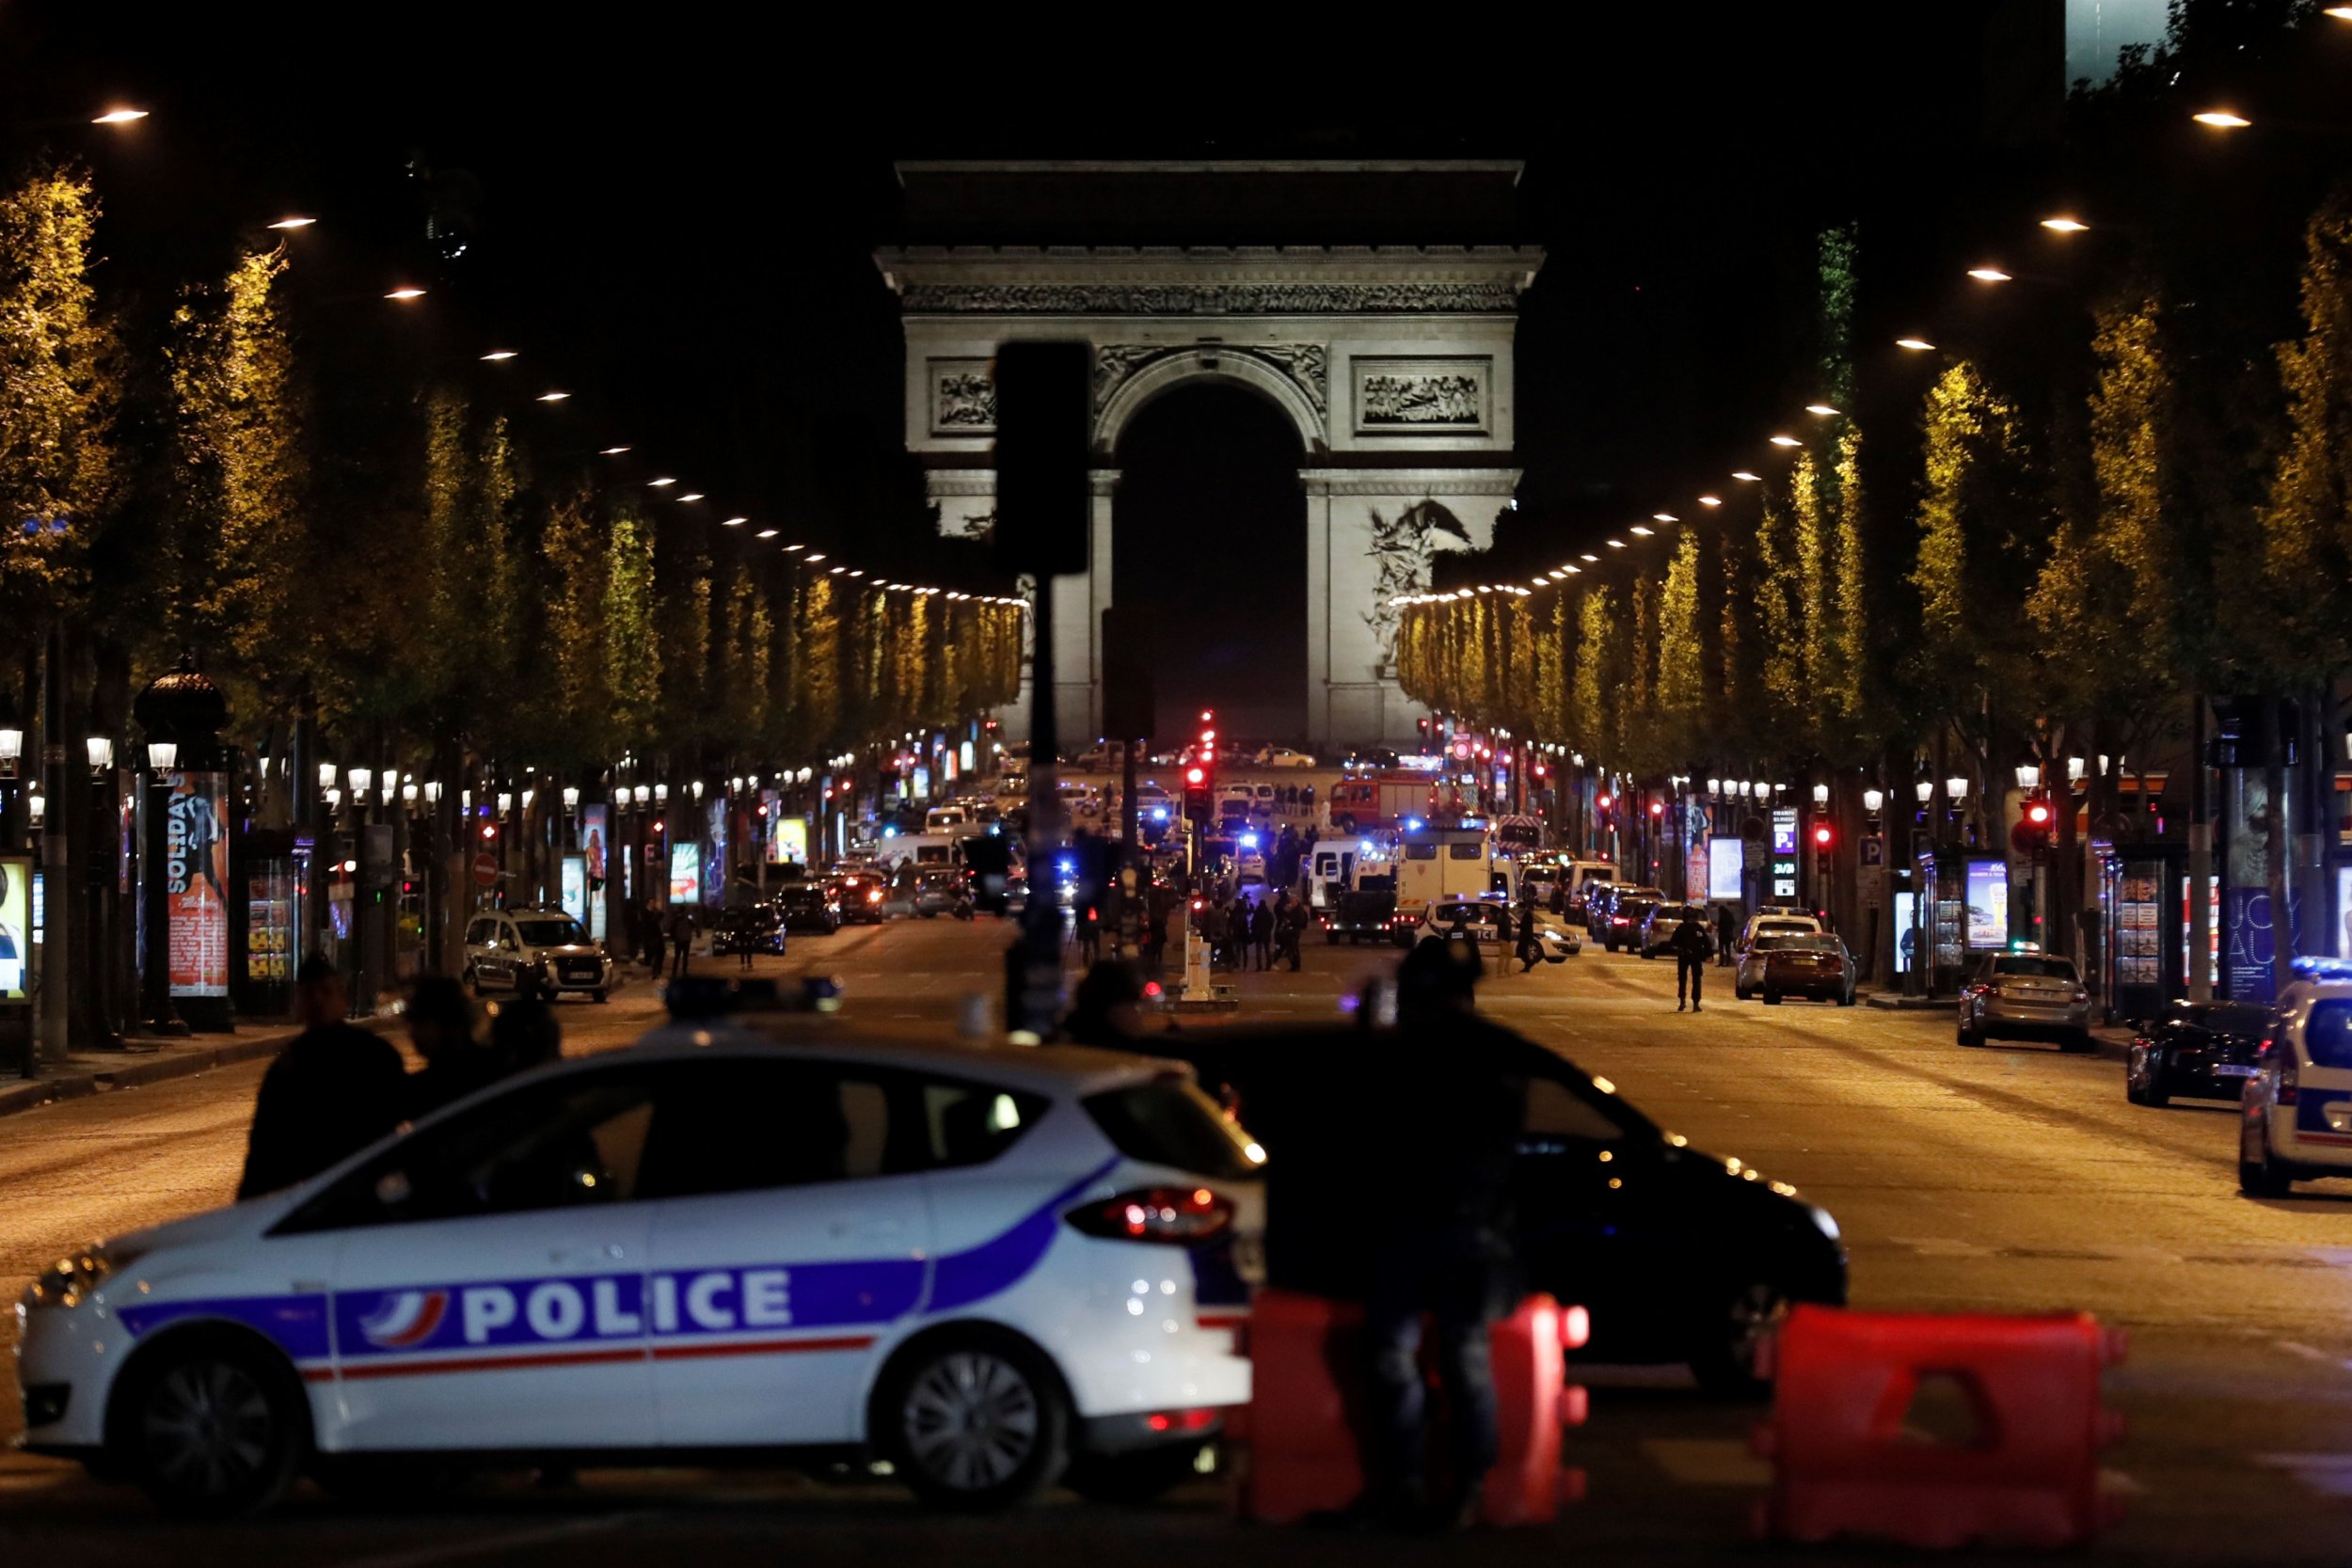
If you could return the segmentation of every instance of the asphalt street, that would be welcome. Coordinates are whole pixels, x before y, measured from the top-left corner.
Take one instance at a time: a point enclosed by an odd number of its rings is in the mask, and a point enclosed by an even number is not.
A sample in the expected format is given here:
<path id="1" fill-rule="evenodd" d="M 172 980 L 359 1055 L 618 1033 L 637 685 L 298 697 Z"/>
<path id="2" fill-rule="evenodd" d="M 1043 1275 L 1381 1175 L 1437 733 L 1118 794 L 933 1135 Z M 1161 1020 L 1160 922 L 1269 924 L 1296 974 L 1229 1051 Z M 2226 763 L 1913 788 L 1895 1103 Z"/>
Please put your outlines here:
<path id="1" fill-rule="evenodd" d="M 2254 1202 L 2235 1193 L 2232 1109 L 2189 1101 L 2162 1111 L 2127 1105 L 2117 1055 L 2070 1056 L 2038 1046 L 1958 1047 L 1948 1015 L 1732 1002 L 1724 970 L 1703 1014 L 1675 1011 L 1672 965 L 1591 951 L 1565 964 L 1489 980 L 1480 1003 L 1492 1016 L 1609 1077 L 1632 1102 L 1708 1152 L 1737 1156 L 1832 1211 L 1849 1241 L 1856 1306 L 1947 1311 L 2084 1309 L 2132 1334 L 2130 1361 L 2107 1374 L 2107 1401 L 2128 1418 L 2130 1436 L 2106 1459 L 2129 1513 L 2097 1549 L 2110 1562 L 2344 1563 L 2352 1527 L 2352 1183 Z M 1596 1368 L 1580 1374 L 1594 1390 L 1592 1420 L 1569 1443 L 1588 1493 L 1555 1527 L 1448 1544 L 1235 1527 L 1208 1479 L 1149 1509 L 1111 1510 L 1065 1497 L 1028 1514 L 976 1522 L 930 1516 L 886 1482 L 767 1472 L 585 1473 L 572 1489 L 492 1481 L 459 1494 L 362 1509 L 305 1488 L 268 1522 L 197 1528 L 158 1520 L 133 1491 L 93 1484 L 74 1467 L 12 1453 L 0 1458 L 0 1537 L 13 1560 L 345 1564 L 389 1568 L 473 1560 L 573 1564 L 691 1555 L 698 1562 L 865 1561 L 892 1557 L 1032 1563 L 1046 1553 L 1118 1553 L 1121 1560 L 1422 1560 L 1470 1550 L 1494 1560 L 1732 1561 L 1809 1555 L 1748 1544 L 1746 1521 L 1764 1471 L 1744 1440 L 1759 1411 L 1706 1399 L 1679 1370 Z M 11 1298 L 61 1247 L 225 1202 L 235 1181 L 260 1063 L 0 1118 L 0 1288 Z M 964 996 L 993 991 L 1007 929 L 940 919 L 801 940 L 763 973 L 833 973 L 846 987 L 848 1019 L 895 1033 L 952 1030 Z M 1304 972 L 1233 976 L 1244 1021 L 1322 1021 L 1393 952 L 1310 945 Z M 571 1052 L 622 1046 L 654 1017 L 653 988 L 640 982 L 605 1006 L 564 1008 Z M 1900 1554 L 1840 1548 L 1838 1561 L 1903 1560 Z M 17 1430 L 13 1393 L 0 1398 L 0 1435 Z"/>

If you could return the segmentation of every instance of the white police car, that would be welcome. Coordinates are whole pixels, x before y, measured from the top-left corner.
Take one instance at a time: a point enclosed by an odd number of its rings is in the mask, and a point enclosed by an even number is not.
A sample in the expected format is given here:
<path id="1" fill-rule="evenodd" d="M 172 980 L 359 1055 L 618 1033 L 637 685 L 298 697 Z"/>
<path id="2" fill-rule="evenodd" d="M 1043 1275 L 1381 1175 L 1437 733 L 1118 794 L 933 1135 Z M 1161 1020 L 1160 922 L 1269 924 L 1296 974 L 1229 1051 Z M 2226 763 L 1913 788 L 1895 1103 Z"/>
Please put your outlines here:
<path id="1" fill-rule="evenodd" d="M 2352 1176 L 2352 965 L 2339 960 L 2296 959 L 2298 979 L 2282 990 L 2267 1037 L 2241 1094 L 2239 1182 L 2249 1196 L 2284 1196 L 2296 1180 Z"/>
<path id="2" fill-rule="evenodd" d="M 1250 1386 L 1237 1346 L 1263 1216 L 1259 1150 L 1175 1065 L 1091 1051 L 770 1043 L 742 1029 L 671 1026 L 638 1049 L 559 1065 L 479 1093 L 295 1189 L 83 1249 L 45 1273 L 19 1306 L 26 1447 L 138 1481 L 167 1509 L 222 1516 L 262 1509 L 306 1468 L 332 1483 L 406 1455 L 485 1463 L 706 1463 L 718 1454 L 885 1458 L 929 1501 L 990 1508 L 1031 1498 L 1065 1474 L 1078 1490 L 1131 1495 L 1177 1481 Z"/>

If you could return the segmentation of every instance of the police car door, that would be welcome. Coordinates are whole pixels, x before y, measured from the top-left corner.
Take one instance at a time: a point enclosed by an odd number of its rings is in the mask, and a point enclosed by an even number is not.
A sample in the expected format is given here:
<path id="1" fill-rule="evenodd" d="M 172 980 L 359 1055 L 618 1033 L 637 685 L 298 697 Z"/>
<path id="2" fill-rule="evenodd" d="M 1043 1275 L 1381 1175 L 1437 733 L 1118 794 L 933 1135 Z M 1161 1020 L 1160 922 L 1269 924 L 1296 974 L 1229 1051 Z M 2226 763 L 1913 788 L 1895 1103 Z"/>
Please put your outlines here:
<path id="1" fill-rule="evenodd" d="M 333 1448 L 360 1449 L 644 1447 L 653 1437 L 652 1401 L 644 1326 L 648 1214 L 634 1192 L 656 1075 L 633 1066 L 568 1074 L 522 1085 L 421 1130 L 346 1179 L 348 1205 L 334 1274 L 332 1319 L 344 1432 Z"/>
<path id="2" fill-rule="evenodd" d="M 668 1446 L 836 1443 L 862 1437 L 865 1392 L 894 1331 L 918 1307 L 927 1285 L 931 1227 L 916 1156 L 891 1135 L 895 1075 L 845 1063 L 717 1056 L 698 1064 L 686 1100 L 662 1099 L 646 1149 L 646 1190 L 656 1196 L 648 1319 L 660 1442 Z"/>

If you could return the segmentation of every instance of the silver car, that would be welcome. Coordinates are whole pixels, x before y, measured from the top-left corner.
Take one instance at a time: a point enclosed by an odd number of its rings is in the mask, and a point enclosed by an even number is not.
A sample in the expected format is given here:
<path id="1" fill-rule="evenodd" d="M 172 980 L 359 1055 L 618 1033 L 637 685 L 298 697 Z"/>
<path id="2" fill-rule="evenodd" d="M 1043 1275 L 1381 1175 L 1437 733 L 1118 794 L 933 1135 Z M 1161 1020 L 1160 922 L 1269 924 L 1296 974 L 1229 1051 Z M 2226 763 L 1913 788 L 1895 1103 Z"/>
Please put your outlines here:
<path id="1" fill-rule="evenodd" d="M 467 977 L 479 991 L 501 990 L 551 1000 L 561 994 L 587 995 L 598 1004 L 607 1001 L 611 981 L 607 958 L 571 915 L 561 909 L 522 909 L 477 912 L 466 933 Z"/>
<path id="2" fill-rule="evenodd" d="M 2090 998 L 2071 958 L 2031 951 L 1986 955 L 1969 983 L 1960 991 L 1957 1028 L 1958 1042 L 1964 1046 L 1981 1045 L 1991 1036 L 2056 1037 L 2066 1050 L 2091 1049 Z"/>

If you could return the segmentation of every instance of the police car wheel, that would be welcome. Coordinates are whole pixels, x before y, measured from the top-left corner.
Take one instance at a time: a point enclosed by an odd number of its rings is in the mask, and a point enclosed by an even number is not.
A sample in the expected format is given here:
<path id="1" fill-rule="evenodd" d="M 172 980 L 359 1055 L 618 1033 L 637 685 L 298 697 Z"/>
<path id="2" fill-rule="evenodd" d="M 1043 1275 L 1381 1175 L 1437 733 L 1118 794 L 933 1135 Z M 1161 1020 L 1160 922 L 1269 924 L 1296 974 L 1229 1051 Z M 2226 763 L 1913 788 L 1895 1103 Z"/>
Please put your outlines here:
<path id="1" fill-rule="evenodd" d="M 971 1333 L 938 1338 L 900 1362 L 885 1384 L 877 1412 L 884 1418 L 882 1439 L 898 1471 L 923 1500 L 938 1506 L 971 1512 L 992 1512 L 1033 1502 L 1057 1481 L 1068 1461 L 1070 1412 L 1059 1384 L 1036 1353 L 1008 1335 Z"/>
<path id="2" fill-rule="evenodd" d="M 169 1350 L 139 1368 L 112 1424 L 124 1466 L 158 1507 L 170 1513 L 209 1518 L 250 1517 L 279 1499 L 296 1476 L 309 1444 L 308 1404 L 290 1369 L 255 1347 L 207 1338 Z"/>
<path id="3" fill-rule="evenodd" d="M 2272 1157 L 2266 1131 L 2257 1131 L 2249 1136 L 2242 1135 L 2238 1177 L 2241 1191 L 2249 1196 L 2280 1197 L 2291 1196 L 2293 1175 Z"/>

